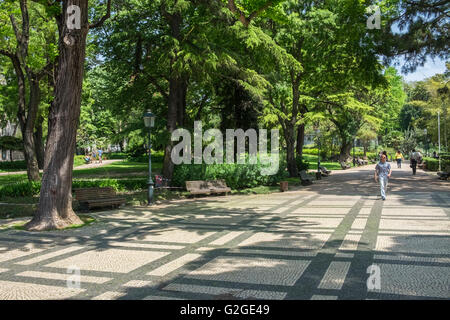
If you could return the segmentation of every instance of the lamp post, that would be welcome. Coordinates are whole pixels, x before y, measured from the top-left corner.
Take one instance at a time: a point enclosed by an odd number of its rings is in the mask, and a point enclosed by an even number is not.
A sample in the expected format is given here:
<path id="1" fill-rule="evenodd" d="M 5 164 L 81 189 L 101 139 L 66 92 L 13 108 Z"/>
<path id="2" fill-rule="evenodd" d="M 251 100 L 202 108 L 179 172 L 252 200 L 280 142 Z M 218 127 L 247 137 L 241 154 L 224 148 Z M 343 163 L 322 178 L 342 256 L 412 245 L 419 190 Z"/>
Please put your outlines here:
<path id="1" fill-rule="evenodd" d="M 318 152 L 318 164 L 317 168 L 316 179 L 321 179 L 320 162 L 320 149 L 321 145 L 320 140 L 320 129 L 317 128 L 316 132 L 317 136 Z"/>
<path id="2" fill-rule="evenodd" d="M 428 141 L 427 128 L 424 129 L 425 139 L 425 153 L 428 158 L 428 147 L 429 149 Z"/>
<path id="3" fill-rule="evenodd" d="M 439 154 L 438 152 L 439 158 L 439 171 L 441 171 L 441 155 L 440 157 L 441 149 L 440 132 L 440 113 L 438 110 L 438 150 Z"/>
<path id="4" fill-rule="evenodd" d="M 152 179 L 151 162 L 151 130 L 154 126 L 155 120 L 155 116 L 151 111 L 149 108 L 143 115 L 145 127 L 148 128 L 149 132 L 149 142 L 148 146 L 149 150 L 149 170 L 148 191 L 148 205 L 150 205 L 153 203 L 153 199 L 154 183 Z"/>

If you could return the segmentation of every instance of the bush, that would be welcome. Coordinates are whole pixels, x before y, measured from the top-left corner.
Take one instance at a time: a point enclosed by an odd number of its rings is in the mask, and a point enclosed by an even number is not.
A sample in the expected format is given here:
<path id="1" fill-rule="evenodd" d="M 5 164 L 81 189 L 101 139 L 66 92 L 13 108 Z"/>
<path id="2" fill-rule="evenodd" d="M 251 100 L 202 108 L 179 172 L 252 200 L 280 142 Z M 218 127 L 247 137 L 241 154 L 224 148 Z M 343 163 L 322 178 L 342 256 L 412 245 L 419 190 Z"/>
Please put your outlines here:
<path id="1" fill-rule="evenodd" d="M 437 159 L 431 158 L 425 157 L 427 158 L 423 158 L 426 165 L 426 169 L 432 171 L 438 171 L 439 165 L 439 160 Z"/>
<path id="2" fill-rule="evenodd" d="M 261 170 L 264 166 L 259 163 L 257 164 L 214 164 L 210 165 L 202 164 L 183 164 L 175 166 L 174 174 L 172 182 L 173 186 L 185 187 L 185 182 L 195 180 L 211 180 L 224 179 L 229 187 L 233 189 L 253 188 L 254 187 L 264 185 L 274 185 L 288 176 L 284 163 L 280 157 L 280 166 L 277 174 L 269 176 L 261 175 Z"/>
<path id="3" fill-rule="evenodd" d="M 41 183 L 39 182 L 35 182 L 25 181 L 27 182 L 23 182 L 0 186 L 0 199 L 4 198 L 5 197 L 29 197 L 34 195 L 38 195 L 40 191 Z"/>
<path id="4" fill-rule="evenodd" d="M 426 164 L 426 169 L 432 171 L 438 171 L 439 169 L 439 159 L 425 157 L 424 160 Z M 450 167 L 450 157 L 449 160 L 447 160 L 441 155 L 441 169 L 444 171 L 449 170 L 448 167 Z"/>
<path id="5" fill-rule="evenodd" d="M 122 153 L 116 152 L 118 153 L 108 153 L 104 154 L 106 155 L 108 159 L 112 160 L 127 159 L 127 155 L 126 153 Z"/>
<path id="6" fill-rule="evenodd" d="M 297 166 L 299 172 L 303 170 L 307 171 L 309 168 L 309 162 L 303 160 L 303 158 L 296 157 L 298 158 L 296 158 Z"/>
<path id="7" fill-rule="evenodd" d="M 126 152 L 126 156 L 128 160 L 138 162 L 145 162 L 145 160 L 146 158 L 148 162 L 148 158 L 147 151 L 142 145 L 137 145 L 130 147 Z"/>
<path id="8" fill-rule="evenodd" d="M 147 188 L 147 178 L 138 178 L 134 179 L 103 179 L 81 180 L 74 180 L 72 184 L 72 189 L 81 188 L 108 187 L 112 187 L 117 191 L 133 191 L 145 189 Z M 40 192 L 41 182 L 27 182 L 29 181 L 0 186 L 0 199 L 8 197 L 25 197 L 38 196 Z"/>
<path id="9" fill-rule="evenodd" d="M 23 170 L 27 170 L 27 166 L 25 161 L 17 161 L 9 162 L 11 161 L 6 162 L 6 161 L 4 162 L 0 162 L 0 170 L 10 171 L 11 170 L 15 170 L 19 171 Z"/>

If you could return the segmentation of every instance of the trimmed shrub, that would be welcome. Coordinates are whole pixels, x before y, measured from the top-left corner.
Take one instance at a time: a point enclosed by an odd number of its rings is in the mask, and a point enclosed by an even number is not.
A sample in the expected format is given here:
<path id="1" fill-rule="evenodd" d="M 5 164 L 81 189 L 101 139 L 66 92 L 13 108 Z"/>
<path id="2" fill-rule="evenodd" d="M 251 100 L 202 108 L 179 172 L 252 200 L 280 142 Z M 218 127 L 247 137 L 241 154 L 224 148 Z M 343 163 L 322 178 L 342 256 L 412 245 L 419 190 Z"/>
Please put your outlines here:
<path id="1" fill-rule="evenodd" d="M 424 160 L 426 164 L 426 169 L 430 171 L 438 171 L 439 169 L 439 159 L 425 157 Z M 448 160 L 446 160 L 441 154 L 441 169 L 445 171 L 449 169 L 446 168 L 450 167 L 450 159 Z"/>
<path id="2" fill-rule="evenodd" d="M 72 189 L 81 188 L 108 187 L 112 187 L 117 191 L 133 191 L 145 189 L 147 188 L 147 178 L 138 178 L 134 179 L 103 179 L 81 180 L 74 180 L 72 184 Z M 8 197 L 30 197 L 39 195 L 41 186 L 41 182 L 27 182 L 29 181 L 0 186 L 0 199 Z"/>
<path id="3" fill-rule="evenodd" d="M 107 156 L 108 159 L 112 160 L 127 159 L 127 154 L 123 153 L 118 153 L 119 152 L 115 153 L 106 153 L 103 155 Z"/>
<path id="4" fill-rule="evenodd" d="M 172 183 L 174 186 L 185 187 L 185 182 L 195 180 L 211 180 L 224 179 L 229 187 L 233 189 L 253 188 L 254 187 L 264 185 L 274 185 L 288 176 L 285 165 L 280 156 L 280 166 L 278 172 L 274 175 L 267 176 L 261 175 L 261 170 L 264 166 L 259 163 L 257 164 L 214 164 L 210 165 L 202 164 L 183 164 L 175 166 L 175 168 Z"/>
<path id="5" fill-rule="evenodd" d="M 41 183 L 39 182 L 33 182 L 27 181 L 25 182 L 21 182 L 7 185 L 3 186 L 0 186 L 0 199 L 4 198 L 5 197 L 29 197 L 34 195 L 38 195 L 40 191 Z"/>
<path id="6" fill-rule="evenodd" d="M 3 161 L 5 162 L 0 162 L 0 170 L 16 170 L 18 171 L 27 170 L 26 162 L 24 161 L 12 161 L 14 162 L 8 161 Z"/>

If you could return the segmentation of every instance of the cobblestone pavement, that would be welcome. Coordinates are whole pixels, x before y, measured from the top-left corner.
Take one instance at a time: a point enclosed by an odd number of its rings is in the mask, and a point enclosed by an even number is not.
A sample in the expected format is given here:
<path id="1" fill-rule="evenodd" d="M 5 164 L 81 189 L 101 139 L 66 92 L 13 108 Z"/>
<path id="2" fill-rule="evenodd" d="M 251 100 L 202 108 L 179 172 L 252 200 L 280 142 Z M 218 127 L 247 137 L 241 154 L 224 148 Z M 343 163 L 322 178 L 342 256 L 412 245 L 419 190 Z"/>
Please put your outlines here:
<path id="1" fill-rule="evenodd" d="M 386 201 L 380 200 L 378 186 L 373 180 L 373 165 L 360 168 L 337 172 L 298 191 L 260 195 L 213 197 L 170 202 L 150 209 L 125 207 L 119 210 L 94 213 L 99 221 L 88 227 L 62 231 L 33 233 L 17 230 L 0 230 L 0 299 L 429 299 L 450 299 L 450 188 L 448 183 L 420 171 L 413 178 L 408 167 L 394 170 Z M 76 281 L 76 267 L 80 270 L 80 287 Z M 369 277 L 374 280 L 368 289 L 367 282 Z M 379 286 L 376 280 L 379 272 Z"/>

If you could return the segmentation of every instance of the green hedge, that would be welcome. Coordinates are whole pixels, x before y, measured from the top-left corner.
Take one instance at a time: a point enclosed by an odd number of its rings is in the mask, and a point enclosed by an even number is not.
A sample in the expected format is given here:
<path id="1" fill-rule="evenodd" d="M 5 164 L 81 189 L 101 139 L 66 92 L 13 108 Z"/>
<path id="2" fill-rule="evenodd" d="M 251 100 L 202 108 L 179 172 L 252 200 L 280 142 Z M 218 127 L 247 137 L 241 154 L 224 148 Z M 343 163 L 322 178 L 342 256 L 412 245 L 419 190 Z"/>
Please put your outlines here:
<path id="1" fill-rule="evenodd" d="M 148 178 L 137 178 L 135 179 L 104 179 L 78 180 L 74 180 L 72 184 L 72 189 L 79 188 L 106 187 L 113 187 L 117 191 L 132 191 L 146 189 Z M 0 186 L 0 199 L 8 197 L 30 197 L 39 195 L 41 186 L 41 182 L 27 182 L 29 181 L 2 186 Z"/>
<path id="2" fill-rule="evenodd" d="M 185 187 L 185 181 L 200 180 L 211 180 L 224 179 L 229 187 L 235 190 L 237 189 L 250 188 L 263 185 L 265 186 L 274 185 L 288 176 L 285 166 L 280 158 L 280 165 L 277 174 L 269 176 L 261 175 L 262 164 L 215 164 L 211 165 L 201 164 L 184 164 L 175 166 L 175 168 L 172 182 L 174 186 Z"/>
<path id="3" fill-rule="evenodd" d="M 19 171 L 28 169 L 27 168 L 26 163 L 25 161 L 12 161 L 14 162 L 8 161 L 3 161 L 5 162 L 0 162 L 0 170 L 15 170 Z"/>
<path id="4" fill-rule="evenodd" d="M 425 157 L 424 160 L 426 164 L 426 169 L 432 171 L 438 171 L 439 169 L 439 159 Z M 450 160 L 441 159 L 441 169 L 445 171 L 450 169 Z"/>
<path id="5" fill-rule="evenodd" d="M 309 155 L 313 155 L 317 156 L 318 150 L 317 148 L 310 148 L 306 149 L 303 149 L 303 153 Z M 369 159 L 374 159 L 376 158 L 378 154 L 374 152 L 367 152 L 366 155 Z M 362 157 L 364 156 L 364 152 L 362 151 L 356 151 L 355 149 L 355 157 Z M 323 152 L 325 151 L 321 149 L 321 157 L 323 157 Z M 353 156 L 353 152 L 350 152 L 350 156 Z M 328 153 L 330 152 L 326 151 L 328 155 L 330 154 Z"/>
<path id="6" fill-rule="evenodd" d="M 127 159 L 127 155 L 126 153 L 122 153 L 116 152 L 118 153 L 105 153 L 104 156 L 106 156 L 107 159 L 112 160 L 116 160 Z"/>
<path id="7" fill-rule="evenodd" d="M 11 161 L 6 161 L 4 162 L 0 162 L 0 170 L 9 171 L 25 171 L 27 170 L 27 166 L 25 161 L 17 161 L 9 162 Z M 76 167 L 85 164 L 84 157 L 83 155 L 79 155 L 74 157 L 74 167 Z"/>

